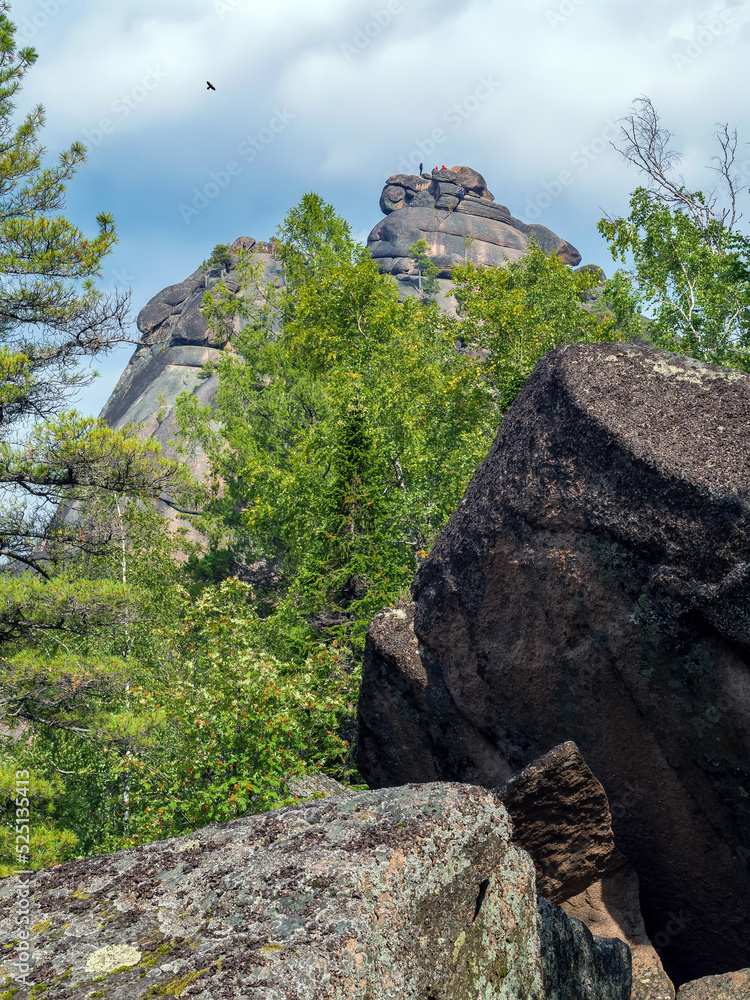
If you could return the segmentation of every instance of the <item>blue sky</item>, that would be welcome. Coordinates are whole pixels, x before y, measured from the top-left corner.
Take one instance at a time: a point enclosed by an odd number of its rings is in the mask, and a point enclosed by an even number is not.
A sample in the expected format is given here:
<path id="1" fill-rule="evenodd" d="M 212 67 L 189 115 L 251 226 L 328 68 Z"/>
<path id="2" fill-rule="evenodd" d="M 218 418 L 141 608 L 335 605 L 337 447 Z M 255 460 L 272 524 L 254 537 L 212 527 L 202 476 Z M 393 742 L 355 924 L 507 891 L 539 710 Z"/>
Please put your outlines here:
<path id="1" fill-rule="evenodd" d="M 43 139 L 51 157 L 77 139 L 88 145 L 88 160 L 69 186 L 66 216 L 93 234 L 98 211 L 114 213 L 120 242 L 103 267 L 103 287 L 133 288 L 133 316 L 161 287 L 184 279 L 216 245 L 246 235 L 266 240 L 305 191 L 316 190 L 346 217 L 362 241 L 381 217 L 377 200 L 386 177 L 423 158 L 425 166 L 467 164 L 482 172 L 496 198 L 520 218 L 545 224 L 579 248 L 585 260 L 612 270 L 612 261 L 595 227 L 602 214 L 622 212 L 639 177 L 608 144 L 635 97 L 649 95 L 683 155 L 682 169 L 691 187 L 709 187 L 715 125 L 727 121 L 750 141 L 746 87 L 750 28 L 748 0 L 522 0 L 306 0 L 14 0 L 11 10 L 20 41 L 35 46 L 40 56 L 16 101 L 19 114 L 40 102 L 48 114 Z M 79 409 L 98 414 L 133 348 L 125 348 L 96 363 L 102 377 L 80 397 Z M 743 144 L 737 160 L 750 186 L 750 147 Z"/>

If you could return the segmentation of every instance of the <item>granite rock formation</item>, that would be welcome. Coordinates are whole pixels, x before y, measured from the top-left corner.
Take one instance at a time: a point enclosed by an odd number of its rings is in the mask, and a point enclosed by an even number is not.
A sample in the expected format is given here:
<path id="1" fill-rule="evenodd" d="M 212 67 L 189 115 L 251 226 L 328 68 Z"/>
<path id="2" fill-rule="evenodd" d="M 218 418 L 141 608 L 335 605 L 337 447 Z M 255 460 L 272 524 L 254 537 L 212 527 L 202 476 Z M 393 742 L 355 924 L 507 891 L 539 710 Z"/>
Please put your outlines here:
<path id="1" fill-rule="evenodd" d="M 579 922 L 536 895 L 533 865 L 527 855 L 511 843 L 508 813 L 494 795 L 466 785 L 440 784 L 346 794 L 205 828 L 190 835 L 111 854 L 72 862 L 25 877 L 34 961 L 26 982 L 13 977 L 12 955 L 4 951 L 0 985 L 12 984 L 15 1000 L 40 996 L 68 1000 L 100 996 L 118 1000 L 179 996 L 200 1000 L 385 1000 L 454 997 L 488 1000 L 628 1000 L 631 993 L 630 954 L 622 941 L 597 939 Z M 5 942 L 17 938 L 18 878 L 0 882 L 0 931 Z"/>
<path id="2" fill-rule="evenodd" d="M 175 456 L 170 444 L 177 436 L 175 403 L 182 392 L 192 393 L 202 405 L 213 404 L 218 380 L 214 377 L 200 378 L 201 369 L 210 361 L 217 359 L 229 341 L 225 336 L 218 340 L 212 335 L 202 317 L 201 309 L 205 291 L 215 289 L 220 282 L 237 295 L 240 286 L 226 267 L 199 268 L 183 281 L 160 290 L 140 311 L 136 320 L 141 339 L 100 415 L 112 427 L 119 428 L 127 424 L 137 425 L 141 437 L 157 441 L 166 455 Z M 250 253 L 254 262 L 261 263 L 264 280 L 280 285 L 282 281 L 280 264 L 267 250 L 268 244 L 260 244 L 248 237 L 241 237 L 231 245 L 230 250 L 244 249 Z M 198 447 L 190 459 L 191 469 L 199 479 L 208 472 L 206 456 Z M 176 526 L 182 522 L 171 508 L 167 496 L 156 503 Z"/>
<path id="3" fill-rule="evenodd" d="M 595 936 L 620 939 L 629 947 L 632 958 L 632 989 L 631 1000 L 675 1000 L 675 988 L 665 972 L 658 954 L 647 934 L 640 906 L 640 886 L 637 874 L 626 860 L 614 871 L 606 874 L 579 894 L 561 902 L 560 906 L 567 914 L 580 920 Z"/>
<path id="4" fill-rule="evenodd" d="M 501 266 L 508 261 L 516 261 L 523 257 L 532 236 L 547 253 L 555 252 L 566 264 L 577 265 L 582 258 L 576 249 L 545 227 L 538 225 L 528 225 L 513 217 L 507 207 L 496 204 L 481 175 L 466 166 L 457 166 L 447 170 L 433 170 L 431 175 L 394 175 L 388 179 L 381 195 L 380 206 L 386 217 L 377 224 L 368 237 L 368 249 L 384 271 L 398 276 L 414 273 L 414 263 L 409 254 L 410 245 L 421 238 L 427 242 L 432 260 L 439 268 L 441 277 L 450 279 L 452 267 L 467 261 L 484 266 Z M 464 198 L 458 197 L 462 188 L 466 193 Z"/>
<path id="5" fill-rule="evenodd" d="M 707 977 L 685 984 L 678 992 L 678 1000 L 748 1000 L 750 996 L 750 969 L 746 969 L 724 975 Z"/>
<path id="6" fill-rule="evenodd" d="M 491 451 L 415 579 L 412 603 L 377 615 L 369 629 L 359 707 L 360 772 L 375 787 L 411 781 L 460 780 L 493 787 L 561 741 L 574 740 L 609 796 L 616 843 L 639 875 L 644 919 L 671 978 L 677 983 L 750 965 L 750 692 L 750 375 L 627 344 L 562 347 L 543 357 L 502 424 Z"/>

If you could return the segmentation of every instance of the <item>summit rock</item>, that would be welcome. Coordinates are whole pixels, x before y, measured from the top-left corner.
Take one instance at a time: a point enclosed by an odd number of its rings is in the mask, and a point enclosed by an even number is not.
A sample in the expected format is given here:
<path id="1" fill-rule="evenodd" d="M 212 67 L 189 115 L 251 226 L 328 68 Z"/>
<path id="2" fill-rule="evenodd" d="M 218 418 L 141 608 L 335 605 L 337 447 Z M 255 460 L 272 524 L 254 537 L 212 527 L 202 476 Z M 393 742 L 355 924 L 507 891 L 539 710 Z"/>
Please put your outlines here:
<path id="1" fill-rule="evenodd" d="M 509 261 L 517 261 L 524 256 L 530 239 L 534 238 L 546 253 L 555 253 L 567 264 L 575 266 L 581 262 L 581 255 L 573 246 L 544 226 L 527 224 L 512 216 L 509 208 L 496 203 L 481 174 L 466 165 L 444 170 L 433 170 L 431 174 L 416 175 L 398 174 L 389 177 L 380 197 L 380 207 L 386 217 L 374 227 L 368 238 L 367 246 L 383 271 L 397 275 L 411 274 L 415 266 L 408 249 L 416 240 L 423 239 L 428 243 L 430 257 L 439 269 L 441 278 L 450 278 L 452 267 L 468 262 L 484 266 L 502 266 Z"/>

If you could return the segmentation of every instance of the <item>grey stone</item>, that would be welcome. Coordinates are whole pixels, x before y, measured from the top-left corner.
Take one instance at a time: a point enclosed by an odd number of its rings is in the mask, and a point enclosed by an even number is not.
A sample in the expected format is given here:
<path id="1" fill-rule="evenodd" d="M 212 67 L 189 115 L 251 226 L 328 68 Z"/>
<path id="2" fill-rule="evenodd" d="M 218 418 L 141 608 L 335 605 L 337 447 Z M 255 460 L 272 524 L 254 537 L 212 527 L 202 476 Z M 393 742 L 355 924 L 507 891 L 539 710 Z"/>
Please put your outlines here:
<path id="1" fill-rule="evenodd" d="M 172 307 L 178 306 L 197 288 L 204 284 L 204 278 L 205 272 L 199 269 L 186 279 L 179 283 L 168 286 L 157 294 L 151 301 L 156 301 L 164 303 Z"/>
<path id="2" fill-rule="evenodd" d="M 114 854 L 78 860 L 30 875 L 27 880 L 33 964 L 26 984 L 16 978 L 14 1000 L 43 994 L 57 1000 L 83 1000 L 99 993 L 111 1000 L 140 1000 L 148 996 L 188 996 L 193 1000 L 411 1000 L 444 997 L 495 1000 L 627 1000 L 630 988 L 629 952 L 618 942 L 595 941 L 584 927 L 535 895 L 533 865 L 511 841 L 509 815 L 493 795 L 471 786 L 438 784 L 341 795 L 205 828 L 185 836 Z M 20 879 L 0 881 L 0 933 L 5 942 L 16 939 Z M 13 947 L 4 953 L 1 985 L 12 979 Z"/>
<path id="3" fill-rule="evenodd" d="M 308 799 L 333 796 L 350 793 L 349 788 L 323 772 L 322 772 L 292 778 L 288 783 L 288 792 L 290 796 L 295 796 L 301 799 Z"/>
<path id="4" fill-rule="evenodd" d="M 137 319 L 137 326 L 140 331 L 145 334 L 150 334 L 165 321 L 171 312 L 170 306 L 162 302 L 158 302 L 150 301 L 139 313 Z"/>
<path id="5" fill-rule="evenodd" d="M 409 248 L 416 240 L 423 239 L 428 243 L 430 255 L 443 277 L 450 278 L 452 267 L 468 261 L 481 266 L 502 266 L 508 261 L 519 260 L 525 254 L 529 237 L 533 236 L 546 253 L 556 253 L 568 264 L 580 264 L 580 255 L 576 249 L 543 226 L 529 226 L 512 217 L 505 206 L 495 205 L 482 176 L 468 167 L 454 167 L 447 171 L 437 170 L 427 177 L 399 174 L 389 178 L 381 194 L 380 207 L 386 216 L 369 234 L 367 246 L 383 271 L 396 274 L 414 272 L 414 263 L 409 256 Z M 467 195 L 461 201 L 458 196 L 462 185 Z M 463 241 L 469 238 L 475 241 L 469 246 Z"/>
<path id="6" fill-rule="evenodd" d="M 594 937 L 585 925 L 577 919 L 567 917 L 564 911 L 539 896 L 539 927 L 541 951 L 543 958 L 543 995 L 546 1000 L 631 1000 L 631 954 L 627 944 L 617 939 L 605 939 Z"/>
<path id="7" fill-rule="evenodd" d="M 180 316 L 179 324 L 174 330 L 173 339 L 177 341 L 202 344 L 207 342 L 209 331 L 201 313 L 204 294 L 204 290 L 197 290 L 186 303 Z"/>
<path id="8" fill-rule="evenodd" d="M 684 984 L 679 990 L 677 996 L 678 1000 L 750 1000 L 750 968 L 721 975 L 707 977 Z"/>

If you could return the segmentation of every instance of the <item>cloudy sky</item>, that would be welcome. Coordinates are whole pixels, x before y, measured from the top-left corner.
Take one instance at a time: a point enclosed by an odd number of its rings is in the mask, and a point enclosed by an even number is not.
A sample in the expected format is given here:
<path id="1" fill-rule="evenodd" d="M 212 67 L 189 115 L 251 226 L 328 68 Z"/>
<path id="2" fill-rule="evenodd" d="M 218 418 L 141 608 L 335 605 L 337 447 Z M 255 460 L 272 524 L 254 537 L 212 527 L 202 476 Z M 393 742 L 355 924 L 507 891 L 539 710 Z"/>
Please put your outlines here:
<path id="1" fill-rule="evenodd" d="M 692 188 L 711 186 L 712 135 L 718 123 L 728 122 L 750 141 L 746 87 L 750 28 L 750 2 L 742 0 L 363 0 L 13 0 L 11 12 L 21 42 L 35 46 L 40 56 L 16 102 L 19 114 L 40 102 L 48 112 L 44 141 L 51 157 L 77 139 L 87 144 L 88 160 L 70 185 L 66 215 L 91 234 L 99 211 L 113 212 L 121 241 L 104 266 L 103 287 L 132 288 L 134 315 L 160 288 L 186 278 L 216 245 L 246 235 L 266 240 L 304 192 L 314 190 L 336 206 L 362 241 L 381 217 L 377 200 L 386 177 L 419 166 L 467 164 L 482 172 L 496 198 L 520 218 L 545 224 L 579 248 L 585 260 L 613 269 L 608 252 L 595 227 L 602 215 L 622 212 L 639 177 L 608 144 L 635 97 L 649 95 L 683 155 L 683 172 Z M 102 376 L 79 403 L 84 412 L 99 411 L 131 352 L 129 347 L 97 364 Z M 750 186 L 750 148 L 742 144 L 738 161 Z"/>

